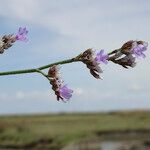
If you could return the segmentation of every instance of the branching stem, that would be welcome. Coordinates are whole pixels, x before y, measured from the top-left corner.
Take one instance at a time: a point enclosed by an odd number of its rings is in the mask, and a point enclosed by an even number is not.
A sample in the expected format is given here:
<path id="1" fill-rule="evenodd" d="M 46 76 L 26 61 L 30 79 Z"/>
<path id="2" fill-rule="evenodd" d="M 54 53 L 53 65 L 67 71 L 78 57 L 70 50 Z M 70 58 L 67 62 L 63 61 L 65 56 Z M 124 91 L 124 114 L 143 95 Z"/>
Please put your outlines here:
<path id="1" fill-rule="evenodd" d="M 43 70 L 53 66 L 53 65 L 66 64 L 78 61 L 77 59 L 73 58 L 72 59 L 68 59 L 66 60 L 60 61 L 46 65 L 36 68 L 30 69 L 19 70 L 11 71 L 4 72 L 0 72 L 0 76 L 11 75 L 23 74 L 30 73 L 34 73 L 38 71 L 36 70 Z"/>
<path id="2" fill-rule="evenodd" d="M 13 75 L 21 74 L 34 73 L 38 72 L 39 73 L 43 74 L 45 76 L 41 70 L 43 70 L 53 66 L 54 65 L 59 65 L 66 64 L 74 62 L 79 62 L 80 60 L 80 55 L 82 54 L 78 55 L 77 57 L 61 61 L 55 62 L 56 63 L 51 63 L 47 65 L 41 66 L 37 68 L 28 69 L 18 70 L 12 71 L 0 72 L 0 76 Z M 107 54 L 110 55 L 111 55 L 115 53 L 119 50 L 121 49 L 116 49 L 118 50 L 114 50 L 111 52 Z M 110 56 L 108 60 L 113 62 L 112 58 L 111 60 L 112 56 L 111 58 Z"/>

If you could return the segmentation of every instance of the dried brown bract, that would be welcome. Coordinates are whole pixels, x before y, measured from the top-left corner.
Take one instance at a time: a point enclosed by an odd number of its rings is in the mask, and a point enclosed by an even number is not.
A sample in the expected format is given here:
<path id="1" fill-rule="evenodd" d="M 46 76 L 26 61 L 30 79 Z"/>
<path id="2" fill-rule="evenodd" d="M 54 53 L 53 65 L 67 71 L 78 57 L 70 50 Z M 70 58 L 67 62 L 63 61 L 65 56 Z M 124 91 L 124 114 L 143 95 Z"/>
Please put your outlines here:
<path id="1" fill-rule="evenodd" d="M 92 49 L 88 49 L 84 52 L 83 53 L 80 57 L 81 61 L 85 64 L 86 64 L 87 68 L 90 69 L 90 73 L 97 79 L 101 78 L 100 77 L 100 75 L 98 74 L 103 72 L 99 65 L 99 64 L 96 60 L 94 56 L 94 53 Z"/>
<path id="2" fill-rule="evenodd" d="M 11 34 L 7 35 L 4 35 L 0 40 L 0 52 L 1 54 L 5 52 L 4 51 L 11 47 L 16 40 L 16 38 Z"/>

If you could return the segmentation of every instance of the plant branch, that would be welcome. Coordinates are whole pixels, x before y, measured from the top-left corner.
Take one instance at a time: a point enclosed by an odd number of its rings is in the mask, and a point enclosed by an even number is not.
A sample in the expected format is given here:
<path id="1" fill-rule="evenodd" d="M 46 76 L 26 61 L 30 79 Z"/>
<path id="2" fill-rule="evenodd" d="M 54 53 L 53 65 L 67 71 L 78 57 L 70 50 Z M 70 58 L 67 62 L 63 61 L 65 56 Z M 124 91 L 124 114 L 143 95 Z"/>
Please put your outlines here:
<path id="1" fill-rule="evenodd" d="M 66 64 L 79 61 L 78 59 L 74 58 L 70 59 L 68 59 L 66 60 L 60 61 L 46 65 L 38 67 L 39 68 L 28 69 L 20 70 L 10 71 L 4 72 L 0 72 L 0 76 L 10 75 L 23 74 L 30 73 L 34 73 L 38 71 L 36 70 L 43 70 L 53 66 L 53 65 Z"/>
<path id="2" fill-rule="evenodd" d="M 77 56 L 74 58 L 69 59 L 61 61 L 55 62 L 56 63 L 51 63 L 47 65 L 41 66 L 37 68 L 28 69 L 18 70 L 12 71 L 0 72 L 0 76 L 13 75 L 22 74 L 33 73 L 37 73 L 35 72 L 41 73 L 40 70 L 43 70 L 53 66 L 53 65 L 66 64 L 74 62 L 82 61 L 80 60 L 80 56 L 83 54 L 81 52 L 81 54 Z M 109 61 L 111 61 L 115 63 L 117 62 L 114 62 L 114 58 L 119 57 L 116 55 L 112 56 L 110 56 L 108 60 Z M 116 50 L 111 51 L 113 52 L 108 53 L 108 55 L 116 54 L 120 49 L 116 49 Z"/>
<path id="3" fill-rule="evenodd" d="M 36 72 L 41 74 L 45 77 L 50 81 L 50 79 L 45 73 L 38 69 L 36 69 Z"/>

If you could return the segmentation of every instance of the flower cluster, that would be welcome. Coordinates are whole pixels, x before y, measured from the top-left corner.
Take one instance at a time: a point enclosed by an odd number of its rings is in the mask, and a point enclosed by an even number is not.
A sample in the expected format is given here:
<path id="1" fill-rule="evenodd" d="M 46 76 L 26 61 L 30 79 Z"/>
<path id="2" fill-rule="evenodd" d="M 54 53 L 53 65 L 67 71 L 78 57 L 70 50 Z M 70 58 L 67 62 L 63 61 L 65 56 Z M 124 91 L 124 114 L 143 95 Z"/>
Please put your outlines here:
<path id="1" fill-rule="evenodd" d="M 113 61 L 113 62 L 118 64 L 124 67 L 124 68 L 133 67 L 136 65 L 136 58 L 143 57 L 141 58 L 145 58 L 145 54 L 144 53 L 147 49 L 148 45 L 149 44 L 143 41 L 135 41 L 131 40 L 129 41 L 124 44 L 123 45 L 118 51 L 115 51 L 115 54 L 108 59 L 112 61 Z"/>
<path id="2" fill-rule="evenodd" d="M 141 57 L 145 58 L 145 54 L 143 52 L 147 50 L 148 44 L 147 42 L 143 41 L 135 41 L 131 40 L 129 41 L 124 44 L 123 45 L 121 48 L 121 52 L 126 55 L 132 54 L 136 57 Z"/>
<path id="3" fill-rule="evenodd" d="M 88 49 L 81 55 L 80 56 L 80 61 L 82 61 L 85 65 L 86 63 L 87 68 L 90 69 L 90 73 L 97 79 L 101 78 L 100 77 L 100 75 L 99 74 L 103 72 L 100 66 L 99 65 L 101 62 L 105 64 L 109 63 L 108 62 L 108 55 L 106 55 L 104 54 L 104 50 L 100 50 L 96 55 L 92 49 Z"/>
<path id="4" fill-rule="evenodd" d="M 18 40 L 22 41 L 27 42 L 28 40 L 26 36 L 28 32 L 26 28 L 24 28 L 20 27 L 17 34 L 15 35 L 11 34 L 7 35 L 5 35 L 1 38 L 0 39 L 0 54 L 4 53 L 4 51 L 11 47 L 15 41 L 16 42 Z"/>
<path id="5" fill-rule="evenodd" d="M 50 84 L 52 85 L 52 89 L 54 90 L 57 97 L 57 100 L 61 99 L 62 100 L 65 102 L 67 102 L 64 100 L 69 100 L 72 96 L 73 90 L 69 89 L 66 84 L 63 84 L 63 82 L 61 78 L 60 77 L 60 72 L 59 74 L 60 67 L 56 65 L 55 65 L 51 67 L 50 66 L 48 73 L 48 77 L 50 80 Z"/>

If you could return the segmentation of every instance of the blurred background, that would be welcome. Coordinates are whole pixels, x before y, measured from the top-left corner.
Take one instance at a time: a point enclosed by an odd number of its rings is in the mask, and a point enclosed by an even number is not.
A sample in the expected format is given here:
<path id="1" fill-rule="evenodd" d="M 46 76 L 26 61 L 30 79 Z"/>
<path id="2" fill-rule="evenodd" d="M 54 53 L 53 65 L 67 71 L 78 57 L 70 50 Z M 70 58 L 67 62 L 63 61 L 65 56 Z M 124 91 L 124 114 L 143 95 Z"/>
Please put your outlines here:
<path id="1" fill-rule="evenodd" d="M 85 65 L 78 63 L 63 65 L 61 68 L 62 77 L 69 87 L 74 90 L 73 96 L 69 102 L 65 103 L 57 101 L 55 96 L 48 81 L 39 74 L 31 74 L 8 76 L 0 76 L 0 115 L 2 116 L 0 120 L 0 145 L 8 145 L 16 141 L 21 145 L 24 138 L 30 140 L 26 142 L 29 143 L 39 135 L 40 142 L 48 142 L 45 140 L 46 136 L 51 137 L 52 125 L 56 126 L 57 123 L 63 126 L 73 126 L 68 121 L 68 116 L 73 125 L 76 119 L 81 123 L 83 128 L 90 123 L 89 115 L 92 115 L 91 123 L 90 129 L 85 130 L 79 137 L 86 136 L 86 133 L 96 132 L 96 135 L 101 136 L 100 131 L 112 129 L 116 130 L 120 129 L 124 131 L 141 129 L 144 132 L 148 133 L 150 125 L 149 115 L 150 105 L 150 82 L 149 77 L 150 71 L 149 67 L 150 59 L 149 51 L 146 51 L 146 59 L 138 59 L 137 67 L 127 70 L 110 62 L 108 65 L 102 65 L 104 72 L 102 75 L 103 80 L 96 80 L 90 74 Z M 94 0 L 63 0 L 59 1 L 53 0 L 0 0 L 0 36 L 12 33 L 16 34 L 19 27 L 26 27 L 29 31 L 28 35 L 29 39 L 29 43 L 18 42 L 0 57 L 0 72 L 4 71 L 38 67 L 46 64 L 64 59 L 71 58 L 88 48 L 93 48 L 98 50 L 103 49 L 107 52 L 121 47 L 123 43 L 129 40 L 139 40 L 150 41 L 150 1 L 148 0 Z M 30 114 L 39 114 L 41 115 L 37 117 L 21 117 L 20 114 L 25 115 Z M 58 137 L 57 145 L 63 141 L 69 141 L 59 138 L 59 135 L 56 131 L 54 136 Z M 117 118 L 113 118 L 116 111 L 121 111 L 121 117 Z M 20 117 L 11 117 L 5 118 L 6 115 L 19 115 Z M 63 128 L 59 133 L 65 134 L 67 129 Z M 69 116 L 65 113 L 76 113 L 77 115 Z M 41 114 L 47 114 L 57 113 L 55 115 L 46 116 Z M 105 149 L 112 147 L 111 142 L 106 144 L 110 146 Z M 42 126 L 44 121 L 47 121 L 47 125 L 44 123 L 46 127 Z M 72 139 L 72 134 L 65 139 Z M 73 136 L 78 137 L 75 131 Z M 79 124 L 77 128 L 82 129 Z M 84 113 L 81 116 L 77 113 Z M 135 112 L 125 112 L 130 110 Z M 33 127 L 36 130 L 32 132 Z M 51 141 L 53 138 L 47 138 Z M 20 126 L 26 125 L 24 128 Z M 45 138 L 41 140 L 41 136 Z M 48 136 L 46 133 L 50 133 Z M 41 128 L 43 129 L 40 133 Z"/>

